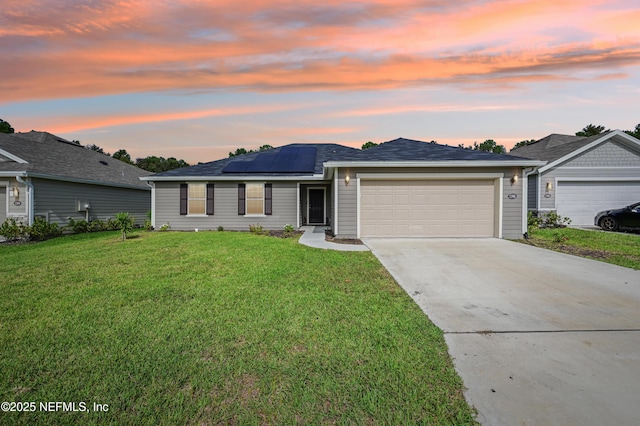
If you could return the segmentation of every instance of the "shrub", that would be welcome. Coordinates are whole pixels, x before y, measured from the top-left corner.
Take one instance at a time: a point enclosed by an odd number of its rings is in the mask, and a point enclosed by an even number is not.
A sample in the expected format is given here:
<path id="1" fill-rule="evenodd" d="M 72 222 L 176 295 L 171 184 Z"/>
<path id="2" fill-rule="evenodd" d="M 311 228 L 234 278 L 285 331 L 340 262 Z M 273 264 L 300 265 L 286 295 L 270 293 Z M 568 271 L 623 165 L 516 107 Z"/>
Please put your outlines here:
<path id="1" fill-rule="evenodd" d="M 571 223 L 571 219 L 567 217 L 563 217 L 559 215 L 555 211 L 552 211 L 542 214 L 541 219 L 541 227 L 554 228 L 565 227 Z"/>
<path id="2" fill-rule="evenodd" d="M 69 218 L 69 221 L 67 225 L 67 228 L 71 230 L 75 233 L 86 233 L 90 231 L 90 226 L 89 222 L 83 219 L 78 220 L 72 219 L 74 218 Z"/>
<path id="3" fill-rule="evenodd" d="M 286 233 L 291 233 L 295 230 L 294 229 L 293 225 L 287 224 L 283 226 L 283 228 Z"/>
<path id="4" fill-rule="evenodd" d="M 9 241 L 14 241 L 26 239 L 28 236 L 28 227 L 22 224 L 22 222 L 18 222 L 13 218 L 7 218 L 0 226 L 0 235 L 7 239 Z"/>
<path id="5" fill-rule="evenodd" d="M 217 229 L 217 231 L 221 232 L 225 230 L 224 229 L 223 226 L 218 226 Z"/>
<path id="6" fill-rule="evenodd" d="M 529 211 L 527 215 L 527 220 L 528 226 L 528 230 L 540 228 L 541 220 L 534 211 Z"/>
<path id="7" fill-rule="evenodd" d="M 31 227 L 27 227 L 30 239 L 34 241 L 42 241 L 53 238 L 58 237 L 62 235 L 62 230 L 58 227 L 57 223 L 49 223 L 45 220 L 36 216 L 34 223 Z"/>
<path id="8" fill-rule="evenodd" d="M 159 229 L 159 231 L 160 231 L 164 232 L 169 230 L 170 228 L 170 224 L 166 223 L 162 225 L 161 225 Z"/>
<path id="9" fill-rule="evenodd" d="M 144 223 L 144 229 L 147 231 L 151 231 L 155 228 L 152 225 L 152 224 L 151 220 L 146 219 Z"/>
<path id="10" fill-rule="evenodd" d="M 251 233 L 260 234 L 264 233 L 263 232 L 263 228 L 259 223 L 255 225 L 249 225 L 249 229 Z"/>

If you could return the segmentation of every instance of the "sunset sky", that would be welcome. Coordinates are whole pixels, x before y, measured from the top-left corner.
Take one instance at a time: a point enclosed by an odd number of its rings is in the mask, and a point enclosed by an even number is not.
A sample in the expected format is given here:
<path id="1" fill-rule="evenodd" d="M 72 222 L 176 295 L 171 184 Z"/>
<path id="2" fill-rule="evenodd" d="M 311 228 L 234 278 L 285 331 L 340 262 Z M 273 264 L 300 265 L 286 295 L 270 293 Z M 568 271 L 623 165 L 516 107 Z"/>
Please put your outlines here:
<path id="1" fill-rule="evenodd" d="M 358 147 L 367 141 L 381 142 L 402 137 L 455 145 L 493 139 L 509 148 L 522 139 L 541 138 L 551 133 L 572 134 L 591 123 L 622 130 L 633 129 L 640 121 L 640 6 L 637 0 L 515 0 L 493 1 L 468 0 L 280 1 L 276 0 L 214 1 L 112 1 L 26 0 L 3 0 L 0 10 L 0 116 L 18 131 L 41 130 L 102 147 L 112 153 L 123 147 L 135 158 L 156 155 L 181 158 L 191 163 L 219 159 L 239 147 L 317 142 L 338 143 Z"/>

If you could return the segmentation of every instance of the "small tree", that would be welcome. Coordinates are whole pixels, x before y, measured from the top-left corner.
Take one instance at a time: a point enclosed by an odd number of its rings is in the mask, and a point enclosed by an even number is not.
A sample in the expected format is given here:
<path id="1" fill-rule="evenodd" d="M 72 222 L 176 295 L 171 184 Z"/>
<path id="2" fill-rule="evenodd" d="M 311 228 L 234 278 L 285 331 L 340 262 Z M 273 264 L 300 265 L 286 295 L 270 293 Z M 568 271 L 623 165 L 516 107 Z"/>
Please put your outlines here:
<path id="1" fill-rule="evenodd" d="M 0 133 L 6 133 L 10 134 L 15 132 L 14 128 L 6 121 L 0 119 Z"/>
<path id="2" fill-rule="evenodd" d="M 116 214 L 115 220 L 117 227 L 122 233 L 122 241 L 126 240 L 126 234 L 133 231 L 135 221 L 135 217 L 131 216 L 128 212 L 120 212 Z"/>
<path id="3" fill-rule="evenodd" d="M 378 145 L 378 144 L 372 141 L 368 141 L 362 145 L 361 150 L 363 150 L 371 148 Z"/>

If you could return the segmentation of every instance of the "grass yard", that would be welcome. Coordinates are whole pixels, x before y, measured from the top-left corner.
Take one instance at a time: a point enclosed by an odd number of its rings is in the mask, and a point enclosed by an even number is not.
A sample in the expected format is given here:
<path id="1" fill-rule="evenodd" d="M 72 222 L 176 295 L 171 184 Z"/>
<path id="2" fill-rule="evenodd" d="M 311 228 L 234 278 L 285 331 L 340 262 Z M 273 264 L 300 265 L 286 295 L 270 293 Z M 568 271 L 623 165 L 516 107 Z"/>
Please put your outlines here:
<path id="1" fill-rule="evenodd" d="M 36 412 L 0 412 L 0 424 L 365 424 L 475 424 L 472 411 L 464 400 L 461 382 L 448 355 L 443 336 L 370 253 L 324 251 L 301 246 L 294 240 L 227 232 L 175 233 L 138 233 L 137 238 L 120 241 L 118 232 L 68 236 L 36 244 L 0 246 L 0 395 L 0 401 L 35 402 Z M 64 412 L 62 405 L 57 412 L 42 412 L 40 402 L 75 402 L 78 410 L 84 402 L 89 412 Z M 94 403 L 109 405 L 106 412 L 94 412 Z"/>
<path id="2" fill-rule="evenodd" d="M 586 230 L 571 228 L 559 228 L 557 229 L 536 229 L 530 232 L 530 239 L 525 242 L 533 245 L 584 257 L 595 259 L 636 270 L 640 269 L 640 235 Z"/>

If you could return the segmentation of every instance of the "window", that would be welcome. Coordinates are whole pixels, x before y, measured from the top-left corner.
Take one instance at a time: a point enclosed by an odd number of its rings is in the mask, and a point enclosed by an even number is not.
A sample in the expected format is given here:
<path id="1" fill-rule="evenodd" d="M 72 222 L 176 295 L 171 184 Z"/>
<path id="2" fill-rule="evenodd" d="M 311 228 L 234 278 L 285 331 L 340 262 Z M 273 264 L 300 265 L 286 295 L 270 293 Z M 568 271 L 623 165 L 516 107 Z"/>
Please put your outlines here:
<path id="1" fill-rule="evenodd" d="M 180 215 L 214 215 L 214 184 L 196 183 L 180 184 Z"/>
<path id="2" fill-rule="evenodd" d="M 272 215 L 272 184 L 268 183 L 264 184 L 249 183 L 245 184 L 238 184 L 238 215 Z"/>
<path id="3" fill-rule="evenodd" d="M 246 184 L 246 215 L 260 215 L 264 214 L 264 184 Z"/>
<path id="4" fill-rule="evenodd" d="M 194 183 L 188 184 L 188 214 L 193 215 L 205 215 L 206 193 L 206 184 Z"/>

